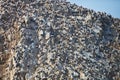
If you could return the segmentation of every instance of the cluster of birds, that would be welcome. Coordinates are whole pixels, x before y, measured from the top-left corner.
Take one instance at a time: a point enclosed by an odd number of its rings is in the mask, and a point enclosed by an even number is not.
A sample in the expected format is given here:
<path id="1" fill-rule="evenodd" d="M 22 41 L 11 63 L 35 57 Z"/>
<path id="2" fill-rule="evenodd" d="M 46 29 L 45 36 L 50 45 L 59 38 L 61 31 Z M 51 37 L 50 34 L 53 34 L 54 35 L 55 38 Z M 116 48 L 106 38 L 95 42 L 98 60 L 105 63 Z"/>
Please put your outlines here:
<path id="1" fill-rule="evenodd" d="M 9 52 L 11 51 L 12 58 L 8 67 L 11 66 L 12 68 L 8 68 L 9 73 L 8 75 L 12 74 L 12 76 L 4 77 L 2 79 L 28 80 L 60 80 L 98 80 L 120 80 L 120 68 L 119 70 L 120 62 L 120 34 L 119 30 L 120 26 L 120 20 L 112 17 L 112 16 L 102 12 L 96 12 L 75 4 L 70 3 L 65 0 L 18 0 L 6 0 L 5 2 L 2 0 L 0 2 L 1 6 L 0 15 L 0 25 L 4 26 L 0 29 L 9 33 L 2 34 L 5 38 L 4 45 L 2 43 L 2 46 L 6 46 L 9 42 L 11 44 L 7 47 Z M 5 51 L 5 47 L 1 52 L 2 52 Z M 2 39 L 1 34 L 0 38 Z M 13 45 L 14 42 L 14 47 Z M 1 46 L 1 42 L 0 45 Z"/>

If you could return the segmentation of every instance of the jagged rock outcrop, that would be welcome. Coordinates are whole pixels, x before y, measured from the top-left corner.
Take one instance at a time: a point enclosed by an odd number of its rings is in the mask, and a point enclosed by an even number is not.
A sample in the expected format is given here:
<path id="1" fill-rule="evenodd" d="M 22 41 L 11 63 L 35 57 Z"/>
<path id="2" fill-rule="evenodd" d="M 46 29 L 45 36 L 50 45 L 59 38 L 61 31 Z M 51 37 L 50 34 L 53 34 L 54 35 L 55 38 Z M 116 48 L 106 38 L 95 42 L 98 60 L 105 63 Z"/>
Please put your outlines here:
<path id="1" fill-rule="evenodd" d="M 110 15 L 105 14 L 107 13 L 97 12 L 81 7 L 83 6 L 78 6 L 65 1 L 65 0 L 56 1 L 52 0 L 1 0 L 0 3 L 0 80 L 120 80 L 120 19 L 114 18 Z"/>

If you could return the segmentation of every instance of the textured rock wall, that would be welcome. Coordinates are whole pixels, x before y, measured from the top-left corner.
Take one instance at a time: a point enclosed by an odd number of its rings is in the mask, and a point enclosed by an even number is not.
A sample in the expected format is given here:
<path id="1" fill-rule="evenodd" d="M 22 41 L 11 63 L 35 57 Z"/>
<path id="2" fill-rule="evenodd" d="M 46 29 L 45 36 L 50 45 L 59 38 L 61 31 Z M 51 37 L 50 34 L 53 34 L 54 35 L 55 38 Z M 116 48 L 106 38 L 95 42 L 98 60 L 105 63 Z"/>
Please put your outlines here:
<path id="1" fill-rule="evenodd" d="M 112 16 L 102 12 L 96 12 L 92 10 L 87 9 L 65 1 L 65 0 L 56 1 L 52 0 L 12 0 L 1 0 L 0 3 L 0 80 L 120 80 L 120 23 L 120 19 L 114 18 Z"/>

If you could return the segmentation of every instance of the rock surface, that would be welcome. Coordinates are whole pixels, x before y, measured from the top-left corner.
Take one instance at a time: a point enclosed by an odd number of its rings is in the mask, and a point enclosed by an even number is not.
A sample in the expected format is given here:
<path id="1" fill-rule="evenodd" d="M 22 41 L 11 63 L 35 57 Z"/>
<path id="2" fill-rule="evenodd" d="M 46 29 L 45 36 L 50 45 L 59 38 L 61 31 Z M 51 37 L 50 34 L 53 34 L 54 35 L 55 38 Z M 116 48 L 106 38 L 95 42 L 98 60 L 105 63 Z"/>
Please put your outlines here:
<path id="1" fill-rule="evenodd" d="M 120 80 L 120 19 L 114 18 L 112 16 L 102 12 L 96 12 L 75 4 L 72 4 L 63 0 L 55 1 L 57 0 L 1 0 L 0 3 L 0 80 Z"/>

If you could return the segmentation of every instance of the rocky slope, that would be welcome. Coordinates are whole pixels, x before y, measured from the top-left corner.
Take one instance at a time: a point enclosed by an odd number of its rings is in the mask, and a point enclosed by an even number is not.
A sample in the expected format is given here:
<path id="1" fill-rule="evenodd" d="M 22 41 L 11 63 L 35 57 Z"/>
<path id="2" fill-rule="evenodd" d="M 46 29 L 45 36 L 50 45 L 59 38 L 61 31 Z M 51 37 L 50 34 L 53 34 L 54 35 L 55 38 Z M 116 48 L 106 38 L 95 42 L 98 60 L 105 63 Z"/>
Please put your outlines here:
<path id="1" fill-rule="evenodd" d="M 114 18 L 112 16 L 102 12 L 97 12 L 70 3 L 63 0 L 59 1 L 49 0 L 0 0 L 0 80 L 120 80 L 120 19 Z"/>

